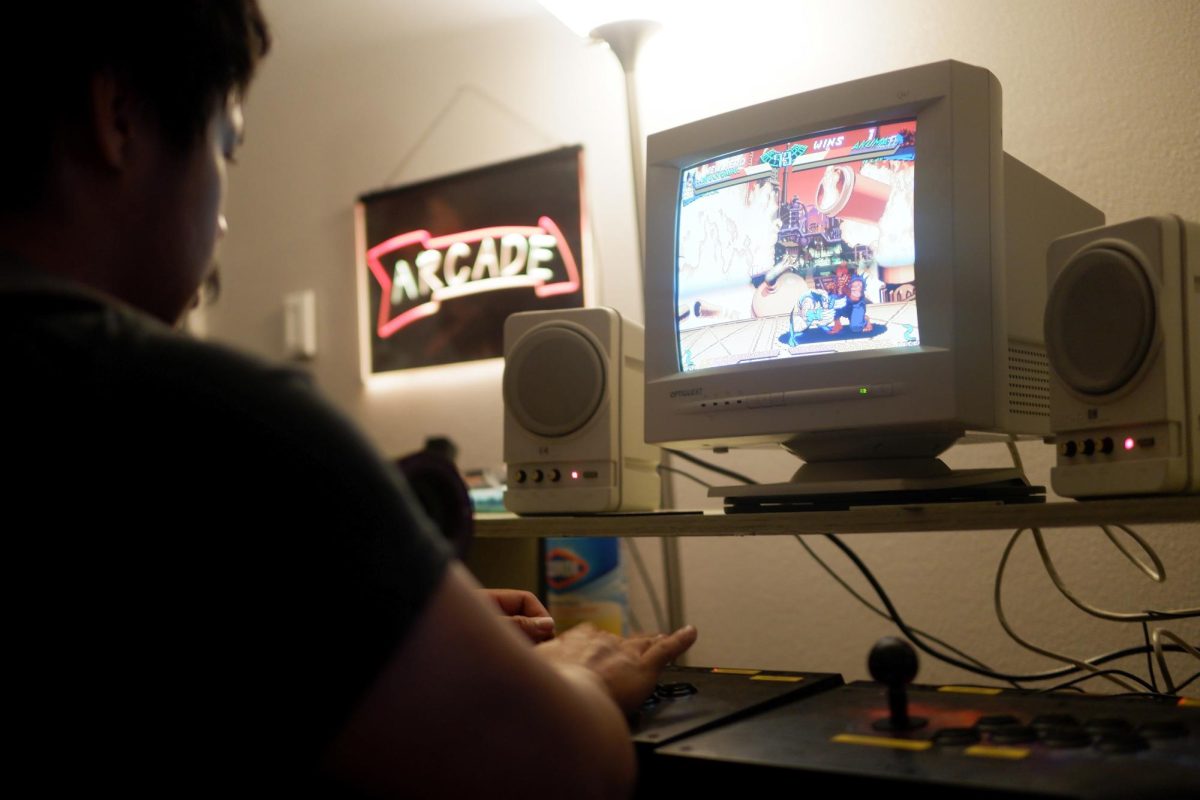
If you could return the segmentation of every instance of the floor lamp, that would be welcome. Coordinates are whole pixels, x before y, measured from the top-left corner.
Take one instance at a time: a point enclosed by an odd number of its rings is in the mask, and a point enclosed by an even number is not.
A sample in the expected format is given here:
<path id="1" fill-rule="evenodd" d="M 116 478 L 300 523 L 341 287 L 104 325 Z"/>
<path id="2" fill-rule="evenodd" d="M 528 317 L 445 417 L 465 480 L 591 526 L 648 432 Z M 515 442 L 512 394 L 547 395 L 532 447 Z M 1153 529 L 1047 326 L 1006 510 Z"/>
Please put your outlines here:
<path id="1" fill-rule="evenodd" d="M 645 255 L 645 194 L 644 135 L 641 129 L 636 82 L 636 65 L 643 43 L 662 27 L 657 21 L 637 18 L 601 18 L 606 6 L 619 6 L 619 3 L 596 4 L 601 8 L 588 19 L 585 11 L 580 9 L 578 2 L 568 9 L 559 8 L 559 4 L 542 0 L 543 6 L 575 31 L 592 39 L 606 42 L 617 58 L 624 72 L 628 128 L 631 158 L 639 264 L 638 275 L 640 284 L 644 287 Z M 672 536 L 661 539 L 668 630 L 678 629 L 683 623 L 681 571 L 678 540 Z"/>

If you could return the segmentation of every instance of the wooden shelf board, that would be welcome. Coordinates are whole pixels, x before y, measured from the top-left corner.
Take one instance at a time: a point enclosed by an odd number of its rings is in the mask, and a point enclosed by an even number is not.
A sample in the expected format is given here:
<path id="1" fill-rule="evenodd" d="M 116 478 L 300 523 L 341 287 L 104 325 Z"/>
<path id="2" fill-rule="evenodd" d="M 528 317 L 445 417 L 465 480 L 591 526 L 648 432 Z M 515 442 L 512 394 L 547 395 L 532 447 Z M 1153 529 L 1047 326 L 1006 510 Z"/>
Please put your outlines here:
<path id="1" fill-rule="evenodd" d="M 1084 527 L 1106 524 L 1144 524 L 1200 521 L 1200 495 L 1187 496 L 1132 498 L 1009 505 L 990 503 L 962 503 L 869 507 L 833 512 L 787 512 L 742 514 L 665 512 L 571 516 L 519 517 L 507 514 L 489 514 L 476 516 L 476 536 L 491 538 L 510 538 L 563 536 L 605 536 L 644 537 L 780 535 L 797 534 L 1009 530 L 1036 525 L 1045 528 Z"/>

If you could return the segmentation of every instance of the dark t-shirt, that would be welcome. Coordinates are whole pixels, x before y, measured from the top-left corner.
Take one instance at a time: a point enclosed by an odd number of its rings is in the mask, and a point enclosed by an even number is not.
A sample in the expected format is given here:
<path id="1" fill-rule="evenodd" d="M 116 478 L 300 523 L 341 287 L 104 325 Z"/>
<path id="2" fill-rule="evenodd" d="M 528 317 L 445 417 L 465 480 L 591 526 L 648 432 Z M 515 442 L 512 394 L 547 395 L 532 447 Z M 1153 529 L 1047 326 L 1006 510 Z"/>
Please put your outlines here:
<path id="1" fill-rule="evenodd" d="M 0 330 L 4 568 L 7 614 L 11 722 L 22 745 L 6 759 L 35 774 L 46 791 L 113 788 L 123 796 L 264 792 L 276 796 L 324 785 L 310 778 L 320 754 L 402 639 L 445 569 L 449 551 L 419 512 L 400 478 L 351 425 L 312 390 L 304 376 L 175 334 L 154 320 L 78 288 L 0 270 Z"/>

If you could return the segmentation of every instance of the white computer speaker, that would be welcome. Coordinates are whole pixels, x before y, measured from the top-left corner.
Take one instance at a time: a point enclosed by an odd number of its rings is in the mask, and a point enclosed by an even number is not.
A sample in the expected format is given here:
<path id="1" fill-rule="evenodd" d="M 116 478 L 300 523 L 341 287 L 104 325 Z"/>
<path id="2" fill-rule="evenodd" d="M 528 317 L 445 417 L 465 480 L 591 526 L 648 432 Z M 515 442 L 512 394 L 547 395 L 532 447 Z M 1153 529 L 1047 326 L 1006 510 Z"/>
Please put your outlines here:
<path id="1" fill-rule="evenodd" d="M 1051 367 L 1050 390 L 1051 425 L 1058 458 L 1050 476 L 1055 491 L 1062 496 L 1077 497 L 1188 493 L 1200 490 L 1200 250 L 1200 226 L 1173 216 L 1143 218 L 1080 232 L 1054 241 L 1048 249 L 1048 296 L 1044 320 L 1046 348 Z"/>
<path id="2" fill-rule="evenodd" d="M 655 509 L 659 499 L 659 449 L 644 443 L 644 335 L 642 327 L 624 318 L 613 309 L 600 307 L 512 314 L 505 322 L 503 395 L 505 406 L 504 455 L 507 467 L 506 508 L 519 514 L 590 513 Z"/>

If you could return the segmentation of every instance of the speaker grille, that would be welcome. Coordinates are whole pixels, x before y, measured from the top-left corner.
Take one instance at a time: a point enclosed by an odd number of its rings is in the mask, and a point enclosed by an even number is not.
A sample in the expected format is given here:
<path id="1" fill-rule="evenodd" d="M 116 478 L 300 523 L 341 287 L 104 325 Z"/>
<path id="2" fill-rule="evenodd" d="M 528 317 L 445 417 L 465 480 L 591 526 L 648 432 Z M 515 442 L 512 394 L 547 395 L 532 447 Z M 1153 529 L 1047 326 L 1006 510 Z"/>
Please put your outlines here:
<path id="1" fill-rule="evenodd" d="M 560 437 L 575 432 L 587 424 L 595 415 L 605 394 L 606 371 L 604 358 L 597 345 L 581 332 L 571 328 L 551 325 L 534 329 L 523 336 L 506 356 L 503 391 L 507 409 L 525 429 L 543 437 Z"/>
<path id="2" fill-rule="evenodd" d="M 1085 395 L 1106 395 L 1127 385 L 1140 371 L 1150 352 L 1156 329 L 1156 299 L 1152 285 L 1141 262 L 1130 254 L 1112 247 L 1098 246 L 1086 249 L 1071 258 L 1056 278 L 1048 296 L 1044 320 L 1047 349 L 1057 377 L 1073 390 Z"/>
<path id="3" fill-rule="evenodd" d="M 1048 419 L 1050 412 L 1049 395 L 1050 377 L 1049 366 L 1045 348 L 1035 344 L 1010 342 L 1008 350 L 1008 409 L 1010 414 L 1044 418 Z"/>

